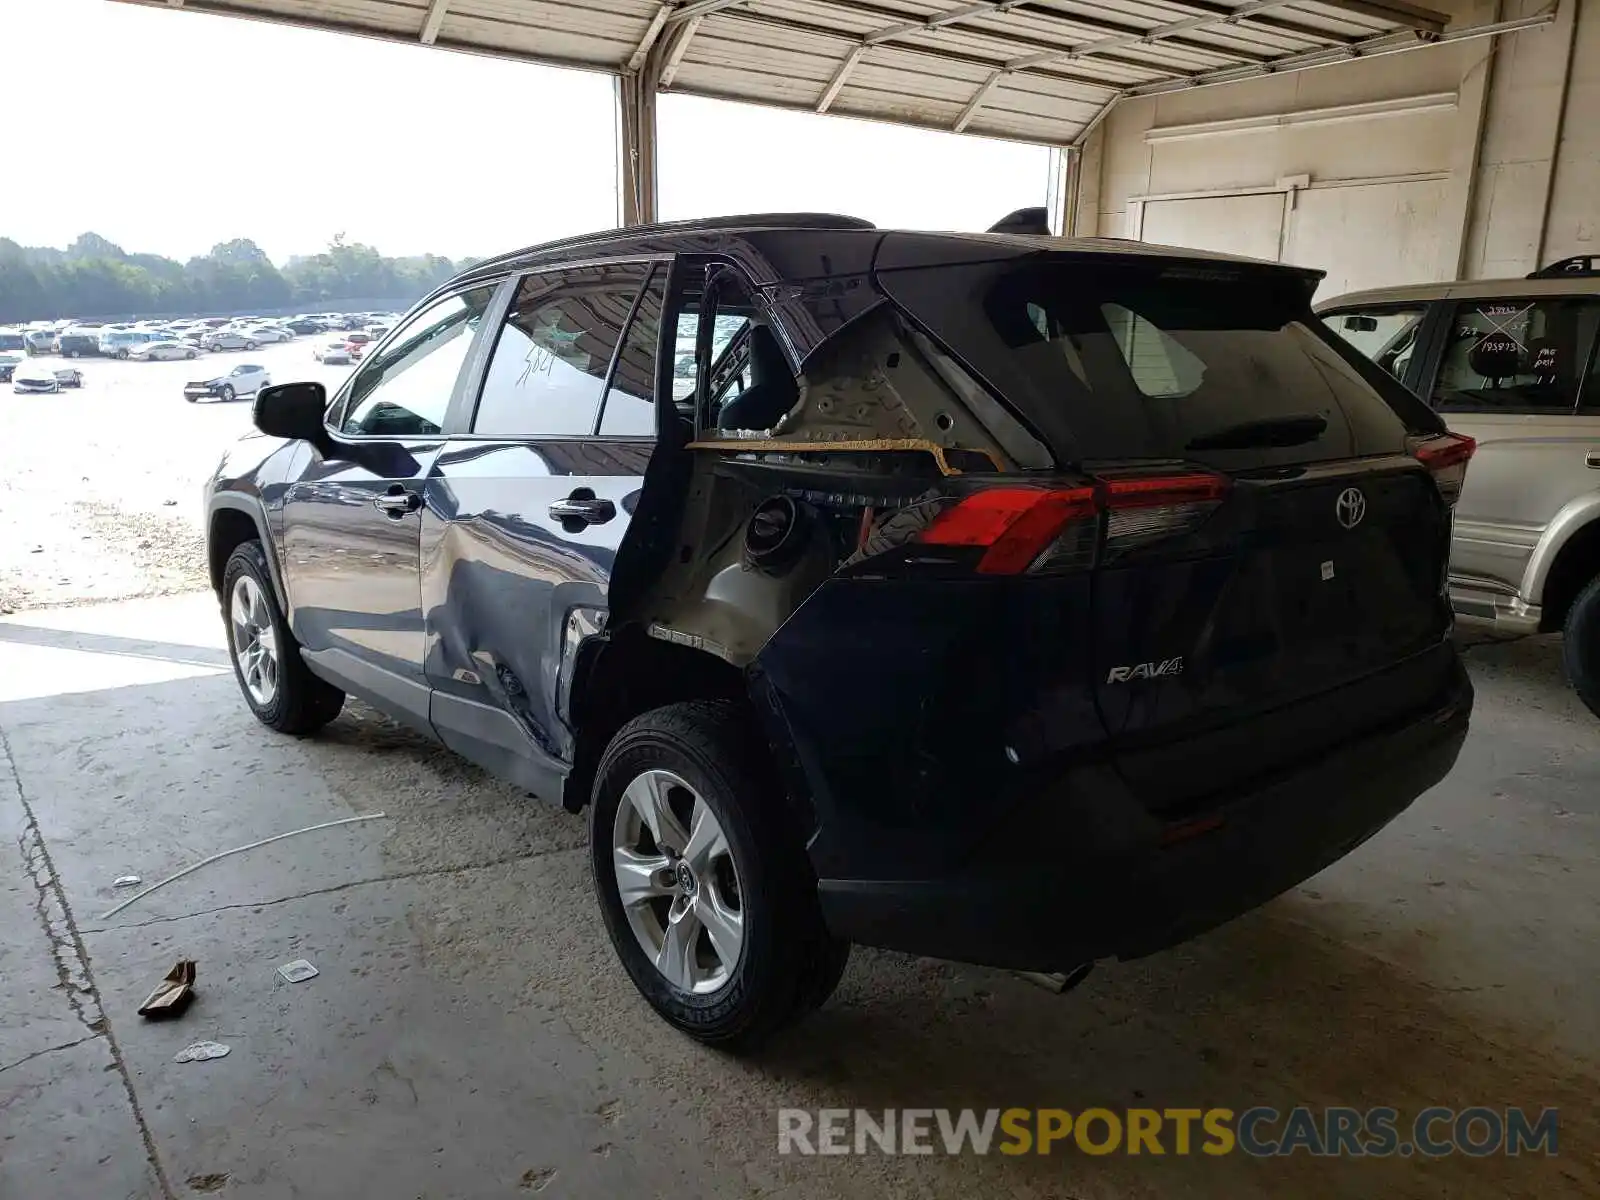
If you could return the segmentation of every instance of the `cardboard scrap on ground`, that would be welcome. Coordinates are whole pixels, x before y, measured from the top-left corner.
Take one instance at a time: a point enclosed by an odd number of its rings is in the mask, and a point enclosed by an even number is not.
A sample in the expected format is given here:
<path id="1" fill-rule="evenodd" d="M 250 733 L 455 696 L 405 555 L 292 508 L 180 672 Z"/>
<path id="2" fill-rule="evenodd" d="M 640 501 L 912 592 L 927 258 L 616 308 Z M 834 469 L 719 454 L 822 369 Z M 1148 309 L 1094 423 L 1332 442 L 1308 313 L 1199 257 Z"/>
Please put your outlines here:
<path id="1" fill-rule="evenodd" d="M 196 965 L 193 960 L 179 959 L 163 980 L 152 992 L 137 1011 L 139 1015 L 154 1019 L 175 1017 L 185 1009 L 193 998 L 193 987 L 196 976 Z"/>

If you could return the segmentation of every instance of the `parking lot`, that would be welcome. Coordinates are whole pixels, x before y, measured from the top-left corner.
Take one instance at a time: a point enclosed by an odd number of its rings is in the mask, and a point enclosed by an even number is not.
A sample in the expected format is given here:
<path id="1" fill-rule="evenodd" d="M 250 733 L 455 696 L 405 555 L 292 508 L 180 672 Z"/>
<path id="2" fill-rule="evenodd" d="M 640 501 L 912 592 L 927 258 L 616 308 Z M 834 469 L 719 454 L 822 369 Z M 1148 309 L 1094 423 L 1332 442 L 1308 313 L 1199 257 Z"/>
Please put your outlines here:
<path id="1" fill-rule="evenodd" d="M 1557 643 L 1465 640 L 1479 699 L 1471 737 L 1453 774 L 1374 840 L 1305 885 L 1209 936 L 1144 961 L 1104 964 L 1076 991 L 1058 998 L 1006 973 L 858 949 L 835 999 L 758 1061 L 732 1061 L 669 1031 L 636 996 L 610 949 L 588 885 L 584 821 L 532 800 L 358 704 L 309 741 L 267 734 L 240 703 L 200 560 L 198 489 L 225 443 L 249 427 L 249 404 L 185 404 L 180 385 L 247 360 L 229 353 L 178 363 L 87 362 L 84 392 L 0 399 L 0 595 L 12 613 L 0 620 L 0 968 L 13 1015 L 0 1026 L 0 1179 L 14 1196 L 336 1195 L 457 1197 L 598 1195 L 919 1197 L 1572 1196 L 1600 1194 L 1592 1118 L 1600 1028 L 1591 963 L 1600 928 L 1591 879 L 1600 844 L 1595 724 L 1560 678 Z M 1558 1156 L 1345 1161 L 1114 1155 L 799 1158 L 776 1153 L 778 1108 L 1291 1107 L 1298 1105 L 1560 1108 Z M 266 845 L 199 870 L 111 917 L 121 875 L 152 883 L 209 855 L 309 825 L 378 813 L 383 816 Z M 198 1001 L 175 1023 L 146 1023 L 133 1011 L 179 955 L 198 961 Z M 343 375 L 312 362 L 305 341 L 254 353 L 276 380 Z M 201 1038 L 229 1045 L 227 1058 L 178 1064 L 173 1055 Z M 274 969 L 305 957 L 318 977 L 286 984 Z"/>
<path id="2" fill-rule="evenodd" d="M 184 382 L 222 375 L 246 361 L 266 367 L 274 380 L 319 379 L 332 386 L 350 372 L 347 366 L 323 366 L 311 357 L 313 338 L 243 352 L 202 353 L 196 360 L 146 362 L 91 358 L 70 360 L 85 375 L 84 387 L 51 394 L 18 394 L 0 383 L 0 512 L 24 514 L 26 519 L 0 521 L 0 610 L 190 590 L 204 583 L 198 521 L 201 486 L 216 464 L 222 448 L 250 428 L 250 401 L 186 403 L 182 393 Z M 66 360 L 43 356 L 39 363 L 64 366 Z"/>

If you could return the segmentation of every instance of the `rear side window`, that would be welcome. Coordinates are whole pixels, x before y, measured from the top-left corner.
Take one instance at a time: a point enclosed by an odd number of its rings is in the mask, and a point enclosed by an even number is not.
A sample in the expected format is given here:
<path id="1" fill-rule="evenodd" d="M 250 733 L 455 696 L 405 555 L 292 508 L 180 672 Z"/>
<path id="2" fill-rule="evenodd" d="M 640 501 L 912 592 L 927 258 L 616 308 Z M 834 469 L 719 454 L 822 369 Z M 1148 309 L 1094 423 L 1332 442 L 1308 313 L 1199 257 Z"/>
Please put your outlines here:
<path id="1" fill-rule="evenodd" d="M 630 437 L 653 437 L 656 432 L 655 398 L 657 353 L 665 286 L 665 271 L 658 268 L 653 273 L 639 299 L 622 345 L 603 404 L 599 432 L 601 436 Z"/>
<path id="2" fill-rule="evenodd" d="M 643 262 L 557 269 L 529 275 L 521 281 L 486 372 L 472 428 L 475 434 L 506 437 L 586 435 L 594 430 L 607 377 L 625 325 L 650 268 Z"/>
<path id="3" fill-rule="evenodd" d="M 1439 411 L 1570 412 L 1577 407 L 1584 380 L 1591 367 L 1596 330 L 1600 323 L 1600 301 L 1590 298 L 1547 298 L 1538 300 L 1500 299 L 1461 303 L 1453 313 L 1434 388 L 1433 403 Z"/>
<path id="4" fill-rule="evenodd" d="M 1067 461 L 1166 458 L 1214 460 L 1224 467 L 1311 461 L 1399 449 L 1406 433 L 1399 416 L 1334 347 L 1308 307 L 1312 281 L 1288 270 L 1141 259 L 1061 258 L 884 272 L 883 289 L 981 377 Z"/>

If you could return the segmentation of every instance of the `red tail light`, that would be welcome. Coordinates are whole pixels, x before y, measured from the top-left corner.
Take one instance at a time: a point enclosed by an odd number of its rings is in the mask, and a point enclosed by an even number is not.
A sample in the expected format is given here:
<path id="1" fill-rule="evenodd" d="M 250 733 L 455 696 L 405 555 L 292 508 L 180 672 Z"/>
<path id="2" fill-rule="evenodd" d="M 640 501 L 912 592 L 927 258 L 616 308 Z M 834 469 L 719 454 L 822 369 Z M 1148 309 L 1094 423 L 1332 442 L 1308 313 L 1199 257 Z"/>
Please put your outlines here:
<path id="1" fill-rule="evenodd" d="M 1206 472 L 1132 474 L 1095 479 L 1091 485 L 1062 489 L 997 486 L 974 492 L 941 512 L 917 537 L 924 544 L 986 547 L 975 569 L 984 574 L 1042 573 L 1084 568 L 1093 564 L 1098 552 L 1114 553 L 1181 533 L 1198 525 L 1224 498 L 1231 484 L 1227 478 Z M 1099 521 L 1105 515 L 1103 539 Z"/>
<path id="2" fill-rule="evenodd" d="M 1424 439 L 1414 439 L 1410 444 L 1411 453 L 1430 471 L 1447 505 L 1453 507 L 1458 499 L 1464 482 L 1468 464 L 1476 449 L 1475 439 L 1457 434 L 1444 434 Z"/>
<path id="3" fill-rule="evenodd" d="M 1086 487 L 1059 490 L 999 487 L 974 492 L 940 514 L 918 537 L 925 544 L 987 547 L 975 569 L 984 574 L 1014 574 L 1024 572 L 1059 539 L 1067 525 L 1096 517 L 1095 489 Z"/>

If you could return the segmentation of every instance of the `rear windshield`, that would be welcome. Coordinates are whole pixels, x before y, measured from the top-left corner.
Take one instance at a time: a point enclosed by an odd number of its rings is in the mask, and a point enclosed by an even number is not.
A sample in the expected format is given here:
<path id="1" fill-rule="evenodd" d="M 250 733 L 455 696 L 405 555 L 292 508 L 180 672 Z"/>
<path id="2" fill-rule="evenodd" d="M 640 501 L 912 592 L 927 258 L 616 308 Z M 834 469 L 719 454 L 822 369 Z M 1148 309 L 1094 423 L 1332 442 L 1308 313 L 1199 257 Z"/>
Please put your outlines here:
<path id="1" fill-rule="evenodd" d="M 1397 414 L 1331 342 L 1309 309 L 1310 281 L 1280 269 L 1160 260 L 1036 258 L 1029 260 L 887 271 L 879 275 L 884 291 L 1029 420 L 1066 461 L 1181 458 L 1233 467 L 1313 461 L 1400 450 L 1407 432 Z"/>

